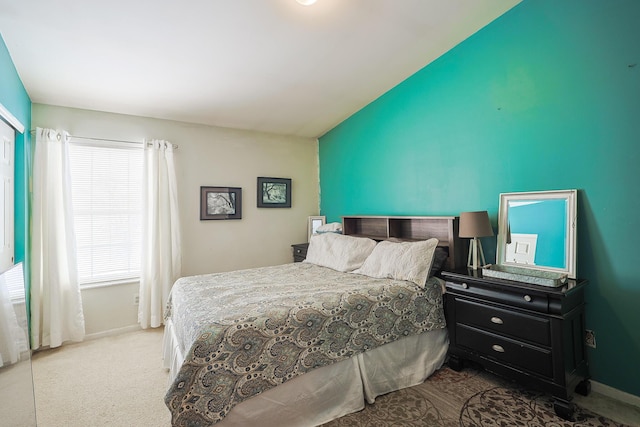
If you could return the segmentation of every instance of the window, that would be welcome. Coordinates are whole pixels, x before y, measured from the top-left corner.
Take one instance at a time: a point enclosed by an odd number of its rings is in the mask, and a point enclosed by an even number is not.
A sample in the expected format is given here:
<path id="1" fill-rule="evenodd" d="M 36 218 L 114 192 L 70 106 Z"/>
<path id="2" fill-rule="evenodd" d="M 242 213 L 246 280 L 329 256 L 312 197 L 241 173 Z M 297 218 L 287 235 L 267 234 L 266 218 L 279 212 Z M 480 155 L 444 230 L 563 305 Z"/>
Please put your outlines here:
<path id="1" fill-rule="evenodd" d="M 76 238 L 79 281 L 81 285 L 87 285 L 131 279 L 138 280 L 140 273 L 140 266 L 143 154 L 141 147 L 131 144 L 72 139 L 70 146 L 70 162 L 72 193 Z"/>

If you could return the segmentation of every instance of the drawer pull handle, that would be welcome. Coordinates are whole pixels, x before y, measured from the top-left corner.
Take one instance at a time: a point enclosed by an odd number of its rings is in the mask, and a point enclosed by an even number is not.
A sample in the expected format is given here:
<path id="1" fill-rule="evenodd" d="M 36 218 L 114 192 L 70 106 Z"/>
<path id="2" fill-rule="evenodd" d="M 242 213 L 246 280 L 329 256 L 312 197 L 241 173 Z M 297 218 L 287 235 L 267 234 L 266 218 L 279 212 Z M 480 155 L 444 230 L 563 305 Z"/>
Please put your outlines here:
<path id="1" fill-rule="evenodd" d="M 468 284 L 466 283 L 462 283 L 462 287 L 465 289 L 468 289 Z"/>
<path id="2" fill-rule="evenodd" d="M 497 317 L 491 317 L 491 322 L 495 324 L 503 324 L 503 320 L 501 318 Z"/>
<path id="3" fill-rule="evenodd" d="M 297 249 L 296 252 L 297 253 L 301 253 L 301 249 Z"/>
<path id="4" fill-rule="evenodd" d="M 496 344 L 492 345 L 492 349 L 497 352 L 504 353 L 505 351 L 503 347 L 499 345 L 494 345 Z"/>
<path id="5" fill-rule="evenodd" d="M 525 295 L 524 298 L 525 301 L 530 302 L 532 301 L 532 297 L 528 295 Z"/>

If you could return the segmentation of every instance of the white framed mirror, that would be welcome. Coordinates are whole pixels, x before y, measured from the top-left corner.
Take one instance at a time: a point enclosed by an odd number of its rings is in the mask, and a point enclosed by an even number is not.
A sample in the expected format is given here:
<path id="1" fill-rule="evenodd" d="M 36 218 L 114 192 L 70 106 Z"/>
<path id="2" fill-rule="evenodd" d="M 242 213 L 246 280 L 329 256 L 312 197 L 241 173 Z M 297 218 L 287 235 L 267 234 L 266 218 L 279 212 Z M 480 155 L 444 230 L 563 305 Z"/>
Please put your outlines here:
<path id="1" fill-rule="evenodd" d="M 566 274 L 570 278 L 576 278 L 576 244 L 577 190 L 550 191 L 507 193 L 501 193 L 500 198 L 498 218 L 497 264 Z"/>

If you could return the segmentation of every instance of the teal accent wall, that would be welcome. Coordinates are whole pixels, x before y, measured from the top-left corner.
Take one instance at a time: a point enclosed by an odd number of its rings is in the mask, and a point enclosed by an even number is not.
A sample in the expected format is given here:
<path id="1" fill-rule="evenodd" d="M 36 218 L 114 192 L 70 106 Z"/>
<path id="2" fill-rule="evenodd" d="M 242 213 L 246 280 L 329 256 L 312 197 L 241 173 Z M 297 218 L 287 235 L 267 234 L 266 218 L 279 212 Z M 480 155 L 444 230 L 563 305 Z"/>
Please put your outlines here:
<path id="1" fill-rule="evenodd" d="M 500 192 L 578 189 L 578 275 L 590 281 L 587 291 L 587 327 L 595 332 L 597 349 L 589 349 L 591 375 L 596 381 L 640 397 L 640 329 L 640 271 L 636 267 L 638 255 L 637 235 L 640 228 L 640 33 L 640 0 L 525 0 L 510 11 L 343 122 L 319 139 L 321 212 L 330 221 L 339 221 L 342 215 L 395 214 L 456 215 L 463 211 L 488 210 L 496 228 Z M 494 248 L 495 239 L 483 239 L 484 248 Z"/>
<path id="2" fill-rule="evenodd" d="M 29 219 L 29 191 L 31 148 L 30 131 L 31 125 L 31 101 L 16 70 L 2 36 L 0 34 L 0 103 L 16 117 L 25 127 L 24 135 L 16 132 L 15 145 L 15 203 L 14 222 L 15 262 L 25 262 L 25 272 L 28 272 Z M 29 283 L 27 273 L 26 282 L 27 288 Z"/>

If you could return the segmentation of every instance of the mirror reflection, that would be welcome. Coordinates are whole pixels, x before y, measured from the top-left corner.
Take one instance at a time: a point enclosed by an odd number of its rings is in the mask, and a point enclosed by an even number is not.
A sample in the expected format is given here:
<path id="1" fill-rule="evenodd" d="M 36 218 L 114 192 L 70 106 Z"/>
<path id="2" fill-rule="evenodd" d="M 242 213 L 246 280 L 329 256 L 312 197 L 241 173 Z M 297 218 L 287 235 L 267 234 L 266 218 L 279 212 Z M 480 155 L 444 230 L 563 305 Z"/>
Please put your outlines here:
<path id="1" fill-rule="evenodd" d="M 502 265 L 510 265 L 540 270 L 566 273 L 570 278 L 575 278 L 575 234 L 576 190 L 533 192 L 521 193 L 505 193 L 500 195 L 498 249 L 497 264 Z"/>
<path id="2" fill-rule="evenodd" d="M 0 275 L 0 403 L 0 420 L 2 425 L 27 427 L 36 425 L 36 420 L 30 351 L 28 340 L 27 318 L 26 314 L 24 280 L 22 264 L 18 264 Z"/>

